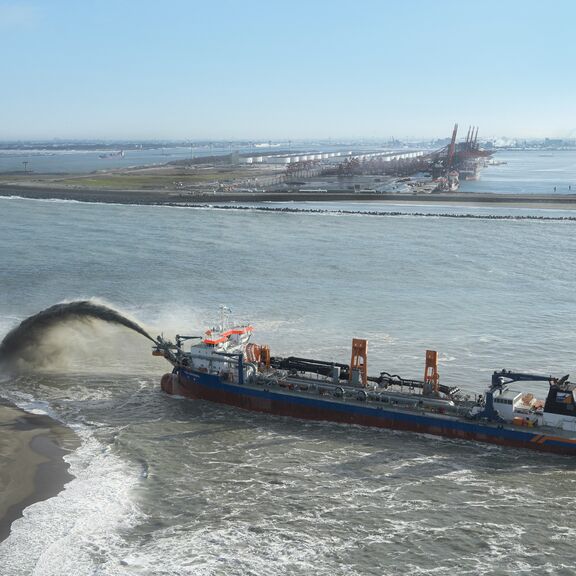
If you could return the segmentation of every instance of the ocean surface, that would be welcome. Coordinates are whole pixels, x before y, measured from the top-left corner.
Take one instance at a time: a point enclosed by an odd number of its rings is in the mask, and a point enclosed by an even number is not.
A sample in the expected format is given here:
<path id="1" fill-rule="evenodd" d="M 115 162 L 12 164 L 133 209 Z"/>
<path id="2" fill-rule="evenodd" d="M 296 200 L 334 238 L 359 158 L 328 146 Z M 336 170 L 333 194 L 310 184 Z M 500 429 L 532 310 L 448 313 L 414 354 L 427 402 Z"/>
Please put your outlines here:
<path id="1" fill-rule="evenodd" d="M 518 194 L 576 194 L 576 150 L 570 150 L 529 150 L 505 151 L 497 151 L 493 157 L 494 161 L 502 164 L 488 165 L 482 170 L 480 179 L 476 181 L 461 181 L 460 191 L 467 192 L 478 192 Z"/>
<path id="2" fill-rule="evenodd" d="M 57 497 L 29 506 L 0 547 L 1 576 L 343 575 L 574 575 L 576 463 L 564 457 L 399 432 L 278 418 L 207 403 L 168 397 L 159 391 L 159 377 L 171 367 L 162 359 L 151 357 L 149 342 L 135 333 L 106 325 L 81 323 L 55 330 L 41 344 L 48 366 L 43 372 L 1 379 L 0 394 L 25 409 L 46 413 L 74 429 L 83 444 L 67 458 L 75 477 Z M 29 315 L 62 300 L 97 298 L 140 320 L 154 334 L 198 334 L 216 319 L 219 304 L 229 305 L 237 318 L 253 321 L 256 342 L 270 344 L 273 353 L 349 362 L 351 337 L 369 338 L 369 372 L 384 370 L 415 378 L 423 377 L 425 349 L 439 350 L 441 382 L 481 393 L 495 368 L 559 375 L 574 372 L 576 356 L 576 221 L 506 220 L 431 217 L 272 213 L 185 208 L 105 205 L 0 198 L 0 336 Z M 461 213 L 516 215 L 515 209 L 463 207 Z M 544 395 L 546 390 L 536 383 L 527 389 Z"/>

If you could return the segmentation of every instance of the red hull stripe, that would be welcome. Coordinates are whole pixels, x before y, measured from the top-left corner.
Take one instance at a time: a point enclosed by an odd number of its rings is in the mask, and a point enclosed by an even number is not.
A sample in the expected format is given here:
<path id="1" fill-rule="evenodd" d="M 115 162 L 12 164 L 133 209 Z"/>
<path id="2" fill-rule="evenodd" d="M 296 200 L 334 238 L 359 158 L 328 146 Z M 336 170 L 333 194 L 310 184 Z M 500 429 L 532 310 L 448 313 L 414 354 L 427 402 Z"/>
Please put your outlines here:
<path id="1" fill-rule="evenodd" d="M 266 389 L 256 389 L 221 382 L 218 376 L 175 369 L 173 377 L 162 381 L 162 388 L 168 393 L 225 404 L 252 411 L 312 420 L 328 421 L 417 432 L 462 439 L 564 454 L 576 455 L 576 441 L 559 437 L 546 436 L 532 432 L 501 428 L 497 426 L 414 413 L 408 413 L 388 410 L 384 407 L 349 404 L 336 400 L 331 397 L 308 398 Z"/>

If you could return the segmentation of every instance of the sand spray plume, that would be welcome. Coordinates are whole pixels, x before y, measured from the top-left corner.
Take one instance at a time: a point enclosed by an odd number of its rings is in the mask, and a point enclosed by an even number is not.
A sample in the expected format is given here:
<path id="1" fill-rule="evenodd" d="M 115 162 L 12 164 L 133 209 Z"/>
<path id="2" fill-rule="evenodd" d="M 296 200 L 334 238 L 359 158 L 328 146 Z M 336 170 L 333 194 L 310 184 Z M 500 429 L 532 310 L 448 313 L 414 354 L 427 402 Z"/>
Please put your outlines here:
<path id="1" fill-rule="evenodd" d="M 49 355 L 61 354 L 63 350 L 51 349 L 46 345 L 46 340 L 50 341 L 50 334 L 57 328 L 61 328 L 72 322 L 80 322 L 84 324 L 89 324 L 94 321 L 100 321 L 110 324 L 121 325 L 140 334 L 153 342 L 156 342 L 139 324 L 127 317 L 117 310 L 93 300 L 83 300 L 57 304 L 27 318 L 9 332 L 0 344 L 0 364 L 13 364 L 19 360 L 23 360 L 29 364 L 45 364 L 48 359 L 46 355 L 50 349 Z"/>

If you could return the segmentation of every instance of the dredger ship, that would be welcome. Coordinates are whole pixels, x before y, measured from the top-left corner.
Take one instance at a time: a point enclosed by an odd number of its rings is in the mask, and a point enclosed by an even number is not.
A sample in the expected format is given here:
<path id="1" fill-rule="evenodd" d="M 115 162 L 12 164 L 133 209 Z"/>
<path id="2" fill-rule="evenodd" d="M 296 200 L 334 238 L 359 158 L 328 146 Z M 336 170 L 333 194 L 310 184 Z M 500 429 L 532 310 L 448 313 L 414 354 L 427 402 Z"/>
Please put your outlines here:
<path id="1" fill-rule="evenodd" d="M 439 383 L 437 351 L 426 350 L 424 380 L 411 380 L 384 371 L 373 377 L 368 374 L 367 356 L 368 342 L 363 339 L 353 339 L 350 365 L 306 358 L 272 356 L 269 346 L 250 343 L 253 327 L 247 323 L 233 324 L 227 311 L 223 308 L 219 324 L 199 336 L 176 336 L 175 343 L 158 336 L 153 354 L 165 357 L 173 366 L 172 372 L 164 375 L 161 381 L 162 390 L 169 394 L 221 403 L 252 411 L 312 420 L 328 421 L 416 432 L 576 456 L 576 406 L 573 386 L 566 376 L 560 378 L 501 370 L 495 371 L 485 392 L 472 398 L 457 387 L 449 387 Z M 548 382 L 548 392 L 545 400 L 537 399 L 533 394 L 512 389 L 513 384 L 524 381 Z"/>

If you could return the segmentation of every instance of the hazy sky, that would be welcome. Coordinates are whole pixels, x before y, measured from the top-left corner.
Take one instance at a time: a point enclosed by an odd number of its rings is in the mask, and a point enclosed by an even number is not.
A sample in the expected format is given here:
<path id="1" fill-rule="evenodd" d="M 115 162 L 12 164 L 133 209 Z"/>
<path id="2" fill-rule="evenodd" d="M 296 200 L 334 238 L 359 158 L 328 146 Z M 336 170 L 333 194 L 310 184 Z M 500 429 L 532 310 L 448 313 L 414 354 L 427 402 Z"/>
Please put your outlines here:
<path id="1" fill-rule="evenodd" d="M 576 0 L 346 0 L 268 1 L 120 0 L 77 1 L 73 0 L 0 1 L 0 140 L 22 138 L 161 138 L 267 139 L 448 136 L 454 122 L 479 125 L 481 136 L 576 137 Z"/>

